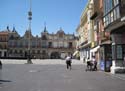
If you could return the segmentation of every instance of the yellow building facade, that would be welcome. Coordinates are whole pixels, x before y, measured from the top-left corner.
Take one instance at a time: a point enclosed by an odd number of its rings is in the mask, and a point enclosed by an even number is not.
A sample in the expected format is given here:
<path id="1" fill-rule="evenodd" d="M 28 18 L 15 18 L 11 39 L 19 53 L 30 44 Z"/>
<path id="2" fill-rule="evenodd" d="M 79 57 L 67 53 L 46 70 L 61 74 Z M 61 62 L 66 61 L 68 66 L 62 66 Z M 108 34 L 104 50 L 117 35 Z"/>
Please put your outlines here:
<path id="1" fill-rule="evenodd" d="M 77 48 L 79 49 L 80 55 L 80 60 L 82 60 L 86 58 L 90 58 L 91 60 L 92 55 L 91 51 L 90 53 L 92 47 L 94 47 L 94 33 L 93 28 L 94 28 L 92 20 L 90 19 L 92 12 L 93 4 L 93 0 L 88 0 L 88 2 L 83 12 L 82 13 L 80 20 L 79 26 L 78 26 L 76 31 L 78 35 Z"/>

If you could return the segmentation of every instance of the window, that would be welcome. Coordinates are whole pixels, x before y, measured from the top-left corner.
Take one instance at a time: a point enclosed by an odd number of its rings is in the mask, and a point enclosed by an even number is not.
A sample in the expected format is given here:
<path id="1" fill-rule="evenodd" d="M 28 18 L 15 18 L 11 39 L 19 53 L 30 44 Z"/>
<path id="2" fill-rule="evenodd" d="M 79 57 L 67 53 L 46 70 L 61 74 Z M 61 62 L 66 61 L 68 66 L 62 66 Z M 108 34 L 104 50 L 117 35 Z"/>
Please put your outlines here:
<path id="1" fill-rule="evenodd" d="M 19 52 L 21 55 L 23 53 L 21 49 Z"/>
<path id="2" fill-rule="evenodd" d="M 113 5 L 114 4 L 113 6 L 115 6 L 119 4 L 119 0 L 112 0 L 114 1 Z"/>
<path id="3" fill-rule="evenodd" d="M 46 41 L 42 41 L 42 45 L 41 43 L 42 47 L 42 48 L 46 48 L 47 46 L 47 45 Z"/>
<path id="4" fill-rule="evenodd" d="M 25 47 L 28 47 L 28 42 L 29 41 L 25 40 Z"/>
<path id="5" fill-rule="evenodd" d="M 46 35 L 43 35 L 42 38 L 42 40 L 47 40 L 47 39 Z"/>
<path id="6" fill-rule="evenodd" d="M 49 42 L 49 43 L 48 47 L 51 48 L 52 46 L 52 42 Z"/>
<path id="7" fill-rule="evenodd" d="M 40 50 L 37 50 L 37 53 L 40 54 Z"/>
<path id="8" fill-rule="evenodd" d="M 69 42 L 69 48 L 72 48 L 73 47 L 72 42 Z"/>
<path id="9" fill-rule="evenodd" d="M 20 41 L 17 42 L 17 47 L 20 47 Z"/>
<path id="10" fill-rule="evenodd" d="M 113 22 L 113 12 L 111 12 L 111 22 Z"/>
<path id="11" fill-rule="evenodd" d="M 15 41 L 13 41 L 13 47 L 17 47 L 17 42 Z"/>
<path id="12" fill-rule="evenodd" d="M 32 53 L 35 54 L 35 50 L 32 50 Z"/>
<path id="13" fill-rule="evenodd" d="M 111 22 L 111 17 L 110 19 L 111 15 L 112 14 L 108 14 L 108 24 L 112 23 Z"/>
<path id="14" fill-rule="evenodd" d="M 120 13 L 119 8 L 120 10 L 119 5 L 119 0 L 104 0 L 104 18 L 103 19 L 104 23 L 104 27 L 108 26 L 109 24 L 115 21 L 120 18 Z"/>
<path id="15" fill-rule="evenodd" d="M 54 42 L 54 48 L 58 47 L 58 43 L 56 42 Z"/>
<path id="16" fill-rule="evenodd" d="M 73 36 L 70 36 L 69 39 L 73 39 Z"/>
<path id="17" fill-rule="evenodd" d="M 122 45 L 117 45 L 117 50 L 116 48 L 117 52 L 117 59 L 122 59 Z"/>
<path id="18" fill-rule="evenodd" d="M 116 6 L 116 11 L 117 19 L 120 18 L 119 5 L 117 8 Z"/>
<path id="19" fill-rule="evenodd" d="M 64 46 L 66 49 L 68 45 L 67 42 L 64 42 Z"/>
<path id="20" fill-rule="evenodd" d="M 46 54 L 46 51 L 44 50 L 43 49 L 42 54 Z"/>
<path id="21" fill-rule="evenodd" d="M 17 54 L 17 50 L 15 50 L 15 54 Z"/>
<path id="22" fill-rule="evenodd" d="M 63 47 L 63 42 L 59 42 L 59 47 Z"/>
<path id="23" fill-rule="evenodd" d="M 106 23 L 106 27 L 108 24 L 108 16 L 106 16 L 106 22 L 105 20 Z"/>
<path id="24" fill-rule="evenodd" d="M 105 17 L 103 19 L 104 24 L 104 28 L 106 26 Z"/>
<path id="25" fill-rule="evenodd" d="M 116 9 L 113 10 L 114 16 L 114 22 L 117 18 L 116 11 Z"/>
<path id="26" fill-rule="evenodd" d="M 12 54 L 12 50 L 10 50 L 9 53 Z"/>
<path id="27" fill-rule="evenodd" d="M 36 44 L 36 43 L 35 39 L 33 42 L 32 40 L 32 47 L 35 48 Z"/>
<path id="28" fill-rule="evenodd" d="M 12 41 L 9 41 L 8 44 L 9 47 L 12 47 Z"/>

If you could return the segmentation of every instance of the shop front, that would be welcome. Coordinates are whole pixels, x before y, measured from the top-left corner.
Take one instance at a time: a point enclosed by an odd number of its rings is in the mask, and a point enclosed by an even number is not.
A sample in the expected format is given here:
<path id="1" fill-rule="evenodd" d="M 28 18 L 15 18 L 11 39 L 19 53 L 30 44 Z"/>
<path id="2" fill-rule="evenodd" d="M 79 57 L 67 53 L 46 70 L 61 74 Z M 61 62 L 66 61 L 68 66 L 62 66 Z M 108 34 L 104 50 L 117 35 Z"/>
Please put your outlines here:
<path id="1" fill-rule="evenodd" d="M 102 44 L 100 47 L 100 51 L 99 49 L 100 53 L 100 68 L 101 70 L 106 72 L 110 72 L 110 68 L 112 65 L 112 57 L 111 44 Z"/>
<path id="2" fill-rule="evenodd" d="M 91 43 L 87 41 L 86 41 L 82 43 L 81 44 L 79 50 L 79 52 L 80 60 L 83 61 L 87 59 L 89 56 L 90 58 L 90 53 Z"/>
<path id="3" fill-rule="evenodd" d="M 80 58 L 83 62 L 84 60 L 85 59 L 90 58 L 90 48 L 91 50 L 90 45 L 91 47 L 90 43 L 86 43 L 88 44 L 84 44 L 81 49 L 80 56 Z"/>
<path id="4" fill-rule="evenodd" d="M 5 49 L 0 49 L 0 58 L 6 58 L 7 56 L 7 50 Z"/>
<path id="5" fill-rule="evenodd" d="M 114 31 L 111 35 L 112 41 L 112 54 L 113 64 L 111 68 L 112 71 L 110 72 L 114 74 L 115 73 L 125 73 L 124 59 L 125 55 L 125 31 L 124 33 L 125 27 L 123 28 L 123 27 L 116 30 L 118 31 Z"/>

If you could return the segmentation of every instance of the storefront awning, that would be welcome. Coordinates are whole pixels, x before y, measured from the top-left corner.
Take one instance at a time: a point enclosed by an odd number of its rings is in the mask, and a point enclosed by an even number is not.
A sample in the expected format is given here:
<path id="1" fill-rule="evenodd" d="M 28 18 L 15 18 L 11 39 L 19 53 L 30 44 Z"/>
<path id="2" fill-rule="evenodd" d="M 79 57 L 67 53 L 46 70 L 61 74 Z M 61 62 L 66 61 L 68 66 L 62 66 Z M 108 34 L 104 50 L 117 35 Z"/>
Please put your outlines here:
<path id="1" fill-rule="evenodd" d="M 88 46 L 90 46 L 91 42 L 90 42 L 88 43 L 87 43 L 82 46 L 80 46 L 80 48 L 84 48 Z"/>
<path id="2" fill-rule="evenodd" d="M 90 52 L 97 52 L 100 47 L 101 46 L 97 46 L 97 47 L 91 49 Z"/>
<path id="3" fill-rule="evenodd" d="M 74 56 L 80 51 L 76 51 L 73 53 L 73 57 Z"/>
<path id="4" fill-rule="evenodd" d="M 113 42 L 110 40 L 108 40 L 103 42 L 102 41 L 101 45 L 110 44 Z"/>

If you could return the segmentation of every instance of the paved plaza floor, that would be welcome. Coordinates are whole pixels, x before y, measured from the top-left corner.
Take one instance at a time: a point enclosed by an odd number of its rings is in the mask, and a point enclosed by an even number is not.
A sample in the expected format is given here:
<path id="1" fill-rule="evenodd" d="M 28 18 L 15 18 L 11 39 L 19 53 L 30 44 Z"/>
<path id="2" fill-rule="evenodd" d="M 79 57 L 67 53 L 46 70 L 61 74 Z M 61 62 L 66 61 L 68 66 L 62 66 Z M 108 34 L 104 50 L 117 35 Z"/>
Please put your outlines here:
<path id="1" fill-rule="evenodd" d="M 110 73 L 106 73 L 101 71 L 91 71 L 93 72 L 87 71 L 88 72 L 85 71 L 86 65 L 81 62 L 82 61 L 77 60 L 73 60 L 72 63 L 72 70 L 68 70 L 66 69 L 65 60 L 56 59 L 50 60 L 51 59 L 40 60 L 38 59 L 32 60 L 34 64 L 24 64 L 28 61 L 24 60 L 11 60 L 7 59 L 9 60 L 2 60 L 3 66 L 1 70 L 0 71 L 0 91 L 125 91 L 125 81 L 124 77 L 122 78 L 118 77 L 115 75 L 111 75 Z"/>
<path id="2" fill-rule="evenodd" d="M 55 64 L 65 65 L 65 60 L 61 59 L 32 59 L 33 64 L 45 65 L 47 64 L 51 65 L 52 64 L 56 65 Z M 18 60 L 14 59 L 1 59 L 2 63 L 5 64 L 23 64 L 27 63 L 27 60 L 23 60 L 19 59 Z M 77 65 L 78 64 L 83 64 L 83 62 L 79 60 L 73 59 L 72 60 L 73 64 Z"/>

